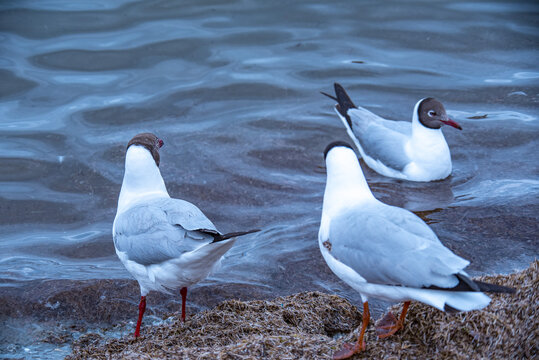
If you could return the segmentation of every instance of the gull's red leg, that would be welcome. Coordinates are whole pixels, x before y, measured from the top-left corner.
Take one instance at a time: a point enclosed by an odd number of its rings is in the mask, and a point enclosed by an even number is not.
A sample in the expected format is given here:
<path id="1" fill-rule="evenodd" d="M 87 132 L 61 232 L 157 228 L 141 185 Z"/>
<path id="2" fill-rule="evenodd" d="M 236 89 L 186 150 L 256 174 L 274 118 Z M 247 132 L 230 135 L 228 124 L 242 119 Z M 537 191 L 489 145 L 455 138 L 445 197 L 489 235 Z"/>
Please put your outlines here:
<path id="1" fill-rule="evenodd" d="M 399 329 L 403 328 L 404 321 L 407 313 L 408 308 L 410 304 L 410 301 L 406 301 L 403 305 L 403 308 L 400 316 L 398 320 L 395 317 L 391 312 L 386 315 L 377 325 L 376 332 L 379 338 L 385 338 L 396 333 Z"/>
<path id="2" fill-rule="evenodd" d="M 360 352 L 365 350 L 366 346 L 364 339 L 364 335 L 369 322 L 370 316 L 368 302 L 364 302 L 363 307 L 364 307 L 362 321 L 362 327 L 356 345 L 347 343 L 343 344 L 343 348 L 335 353 L 333 356 L 333 359 L 336 360 L 346 359 Z"/>
<path id="3" fill-rule="evenodd" d="M 143 316 L 145 311 L 146 305 L 146 296 L 141 296 L 141 299 L 139 305 L 139 315 L 138 319 L 134 336 L 137 338 L 140 336 L 140 329 Z"/>
<path id="4" fill-rule="evenodd" d="M 186 314 L 185 313 L 186 301 L 187 291 L 187 287 L 183 287 L 182 289 L 181 287 L 180 293 L 182 297 L 182 311 L 181 315 L 182 323 L 183 321 L 184 323 Z"/>

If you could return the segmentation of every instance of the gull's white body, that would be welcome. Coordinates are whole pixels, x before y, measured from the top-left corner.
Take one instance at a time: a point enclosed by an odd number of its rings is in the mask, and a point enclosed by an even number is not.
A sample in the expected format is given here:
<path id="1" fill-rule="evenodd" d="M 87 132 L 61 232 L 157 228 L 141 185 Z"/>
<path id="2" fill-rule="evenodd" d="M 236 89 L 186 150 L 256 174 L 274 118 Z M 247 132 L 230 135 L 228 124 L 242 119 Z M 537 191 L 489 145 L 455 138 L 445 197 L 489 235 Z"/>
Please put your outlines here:
<path id="1" fill-rule="evenodd" d="M 387 205 L 374 198 L 367 184 L 354 152 L 347 147 L 334 147 L 327 155 L 327 183 L 325 191 L 319 237 L 319 246 L 326 263 L 336 275 L 361 294 L 364 303 L 371 297 L 397 302 L 415 300 L 428 304 L 443 311 L 446 304 L 458 310 L 465 311 L 484 308 L 490 302 L 490 298 L 481 292 L 433 290 L 424 288 L 432 285 L 444 288 L 450 288 L 458 284 L 458 280 L 453 274 L 465 274 L 464 268 L 470 263 L 456 255 L 442 245 L 432 230 L 418 217 L 407 210 Z"/>
<path id="2" fill-rule="evenodd" d="M 414 110 L 412 122 L 387 120 L 362 107 L 352 108 L 346 111 L 352 123 L 352 129 L 348 124 L 347 120 L 336 110 L 346 129 L 348 134 L 354 142 L 367 165 L 377 172 L 385 176 L 414 181 L 431 181 L 443 179 L 451 174 L 452 166 L 450 151 L 441 129 L 431 129 L 422 125 L 418 118 L 418 107 L 423 99 L 416 103 Z"/>
<path id="3" fill-rule="evenodd" d="M 139 283 L 142 296 L 146 296 L 149 291 L 154 290 L 165 292 L 172 288 L 187 287 L 206 278 L 219 262 L 223 254 L 230 249 L 235 242 L 235 238 L 213 243 L 213 236 L 197 230 L 208 230 L 218 233 L 215 227 L 196 206 L 185 201 L 170 198 L 159 170 L 150 152 L 141 146 L 131 145 L 126 153 L 125 172 L 119 199 L 117 211 L 112 230 L 116 253 L 126 268 Z"/>

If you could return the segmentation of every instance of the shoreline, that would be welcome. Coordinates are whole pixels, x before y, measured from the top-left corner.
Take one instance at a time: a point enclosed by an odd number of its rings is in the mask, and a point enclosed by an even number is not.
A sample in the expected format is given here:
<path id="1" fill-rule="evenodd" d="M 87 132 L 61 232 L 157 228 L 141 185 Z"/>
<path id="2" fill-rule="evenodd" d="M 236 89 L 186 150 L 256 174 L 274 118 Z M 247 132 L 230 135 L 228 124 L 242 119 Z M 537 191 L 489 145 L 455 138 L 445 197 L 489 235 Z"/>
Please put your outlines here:
<path id="1" fill-rule="evenodd" d="M 319 292 L 303 292 L 270 300 L 253 300 L 249 301 L 227 300 L 210 309 L 188 316 L 186 323 L 181 323 L 176 312 L 162 324 L 154 326 L 144 325 L 141 338 L 134 340 L 131 334 L 120 339 L 108 339 L 96 333 L 85 334 L 73 343 L 72 354 L 65 358 L 70 360 L 87 359 L 190 358 L 203 359 L 297 359 L 329 359 L 342 343 L 356 340 L 361 322 L 361 312 L 347 300 L 338 296 Z M 539 261 L 535 260 L 526 270 L 507 275 L 482 276 L 476 279 L 517 288 L 516 294 L 490 294 L 492 302 L 483 310 L 454 314 L 447 314 L 419 302 L 412 302 L 403 329 L 389 338 L 381 340 L 376 338 L 373 323 L 379 319 L 371 319 L 365 338 L 367 349 L 352 359 L 414 357 L 446 359 L 513 358 L 530 358 L 537 355 L 539 334 L 539 304 L 536 300 L 539 287 Z M 390 307 L 391 311 L 398 312 L 401 304 Z"/>

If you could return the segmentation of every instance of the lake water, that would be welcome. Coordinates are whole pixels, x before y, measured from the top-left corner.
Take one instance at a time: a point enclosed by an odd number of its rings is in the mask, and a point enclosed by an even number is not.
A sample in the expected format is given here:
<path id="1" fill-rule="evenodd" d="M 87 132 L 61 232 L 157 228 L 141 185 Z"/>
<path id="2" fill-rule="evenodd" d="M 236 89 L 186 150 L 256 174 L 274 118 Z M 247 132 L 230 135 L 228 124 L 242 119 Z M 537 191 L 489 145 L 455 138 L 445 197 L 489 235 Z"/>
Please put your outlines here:
<path id="1" fill-rule="evenodd" d="M 349 139 L 329 100 L 318 91 L 331 92 L 334 81 L 343 84 L 355 102 L 391 119 L 410 120 L 415 101 L 431 95 L 444 103 L 451 117 L 463 125 L 463 131 L 443 129 L 453 157 L 453 175 L 446 180 L 430 183 L 412 183 L 383 177 L 362 166 L 375 195 L 382 201 L 415 211 L 428 222 L 446 246 L 471 261 L 470 274 L 505 273 L 524 268 L 538 255 L 539 181 L 538 141 L 539 129 L 539 5 L 531 2 L 467 1 L 293 1 L 69 1 L 1 1 L 0 5 L 0 347 L 0 357 L 61 358 L 68 353 L 70 340 L 85 332 L 124 322 L 119 334 L 132 331 L 139 297 L 137 286 L 115 255 L 110 231 L 123 174 L 124 147 L 133 135 L 150 130 L 164 140 L 160 169 L 171 195 L 196 203 L 223 232 L 261 227 L 262 233 L 239 239 L 215 275 L 189 290 L 187 312 L 199 311 L 228 298 L 267 298 L 308 290 L 335 292 L 359 304 L 359 295 L 331 274 L 318 251 L 317 237 L 325 180 L 323 149 L 331 140 Z M 179 307 L 180 296 L 152 294 L 148 297 L 149 315 L 146 324 Z"/>

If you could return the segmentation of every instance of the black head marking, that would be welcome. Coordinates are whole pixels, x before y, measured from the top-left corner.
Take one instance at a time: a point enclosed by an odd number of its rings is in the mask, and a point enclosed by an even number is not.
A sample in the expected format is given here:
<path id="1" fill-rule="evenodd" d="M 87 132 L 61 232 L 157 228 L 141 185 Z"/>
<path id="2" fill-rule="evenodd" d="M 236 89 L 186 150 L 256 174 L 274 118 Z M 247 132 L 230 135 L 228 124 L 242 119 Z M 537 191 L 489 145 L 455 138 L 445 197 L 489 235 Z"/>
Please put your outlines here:
<path id="1" fill-rule="evenodd" d="M 329 144 L 328 144 L 324 151 L 324 159 L 326 159 L 327 155 L 331 149 L 332 149 L 335 147 L 345 147 L 349 148 L 353 150 L 352 146 L 346 142 L 342 141 L 335 141 Z"/>
<path id="2" fill-rule="evenodd" d="M 155 135 L 151 133 L 141 133 L 132 138 L 127 145 L 127 149 L 132 145 L 137 145 L 145 147 L 151 154 L 157 166 L 159 166 L 160 162 L 159 148 L 164 145 L 163 140 L 160 139 Z"/>
<path id="3" fill-rule="evenodd" d="M 418 118 L 421 124 L 426 127 L 432 129 L 440 129 L 444 125 L 444 121 L 448 121 L 448 117 L 444 106 L 440 102 L 433 98 L 427 98 L 422 100 L 418 108 Z"/>

